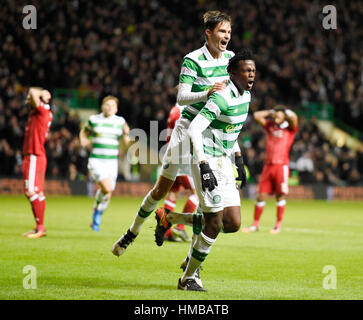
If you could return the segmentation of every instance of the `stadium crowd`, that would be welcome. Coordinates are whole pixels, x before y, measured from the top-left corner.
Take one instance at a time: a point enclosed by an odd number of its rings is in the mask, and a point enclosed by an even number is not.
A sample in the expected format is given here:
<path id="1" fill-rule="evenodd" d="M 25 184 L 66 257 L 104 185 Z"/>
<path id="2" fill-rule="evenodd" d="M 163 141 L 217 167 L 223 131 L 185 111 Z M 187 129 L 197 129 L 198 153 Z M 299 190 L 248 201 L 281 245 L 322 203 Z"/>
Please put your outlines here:
<path id="1" fill-rule="evenodd" d="M 19 0 L 6 2 L 0 9 L 0 136 L 0 174 L 21 176 L 21 148 L 28 111 L 24 106 L 25 93 L 29 85 L 43 86 L 51 91 L 55 88 L 72 88 L 96 90 L 103 96 L 110 93 L 120 99 L 119 114 L 123 115 L 131 126 L 148 130 L 150 120 L 159 120 L 161 130 L 165 127 L 169 109 L 175 102 L 175 91 L 183 55 L 202 45 L 203 39 L 197 36 L 202 33 L 200 20 L 204 11 L 218 8 L 231 14 L 233 21 L 232 39 L 229 48 L 234 51 L 249 45 L 257 55 L 257 79 L 253 92 L 253 105 L 268 108 L 280 102 L 295 107 L 306 101 L 329 101 L 334 105 L 335 117 L 359 129 L 363 112 L 363 75 L 361 69 L 362 47 L 350 45 L 360 41 L 358 24 L 363 14 L 363 4 L 359 1 L 336 1 L 338 16 L 338 29 L 325 31 L 322 25 L 324 3 L 317 1 L 292 1 L 260 0 L 242 3 L 236 0 L 218 1 L 143 0 L 137 1 L 121 0 L 98 3 L 80 0 L 69 1 L 57 0 L 44 4 L 39 1 L 32 2 L 37 8 L 37 30 L 24 30 L 21 22 L 23 18 L 22 7 L 28 3 Z M 363 176 L 363 149 L 355 155 L 349 150 L 331 145 L 313 122 L 301 123 L 291 154 L 291 168 L 300 172 L 300 182 L 318 182 L 334 184 L 360 184 Z M 55 106 L 56 118 L 51 128 L 47 145 L 48 177 L 68 177 L 75 179 L 86 175 L 87 152 L 79 146 L 78 135 L 80 121 L 76 112 L 69 110 L 65 104 L 59 103 Z M 252 178 L 256 180 L 263 164 L 264 135 L 251 121 L 243 141 Z"/>

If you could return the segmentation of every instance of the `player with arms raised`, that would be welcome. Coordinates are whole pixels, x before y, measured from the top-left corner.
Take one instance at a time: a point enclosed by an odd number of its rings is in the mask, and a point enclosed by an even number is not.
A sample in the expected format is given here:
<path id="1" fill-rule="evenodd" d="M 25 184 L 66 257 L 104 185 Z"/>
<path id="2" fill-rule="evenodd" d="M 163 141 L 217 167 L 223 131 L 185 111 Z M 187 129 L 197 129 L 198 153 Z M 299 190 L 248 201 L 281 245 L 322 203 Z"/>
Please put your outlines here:
<path id="1" fill-rule="evenodd" d="M 26 104 L 31 106 L 31 110 L 25 132 L 23 148 L 23 161 L 22 168 L 24 184 L 24 193 L 30 202 L 36 223 L 35 229 L 22 235 L 28 238 L 40 238 L 46 236 L 46 230 L 44 226 L 45 201 L 44 190 L 44 186 L 47 163 L 46 153 L 44 147 L 46 140 L 48 131 L 52 121 L 52 115 L 49 103 L 51 99 L 51 95 L 49 91 L 36 87 L 31 87 L 26 98 Z"/>
<path id="2" fill-rule="evenodd" d="M 80 131 L 80 142 L 82 147 L 86 147 L 90 145 L 92 149 L 88 163 L 88 167 L 90 175 L 100 188 L 96 192 L 93 210 L 93 220 L 90 227 L 95 231 L 100 231 L 101 216 L 109 205 L 112 193 L 115 188 L 118 174 L 118 157 L 120 144 L 126 150 L 131 144 L 129 136 L 129 127 L 124 118 L 116 115 L 118 108 L 118 99 L 113 96 L 106 96 L 102 101 L 101 109 L 102 113 L 90 116 L 87 126 Z M 119 143 L 122 137 L 122 144 Z"/>
<path id="3" fill-rule="evenodd" d="M 275 194 L 277 203 L 277 220 L 274 228 L 270 230 L 270 234 L 277 234 L 281 232 L 281 226 L 286 204 L 286 196 L 288 192 L 289 162 L 289 153 L 296 134 L 298 130 L 298 118 L 295 112 L 282 106 L 277 106 L 273 109 L 254 112 L 254 118 L 265 130 L 267 134 L 266 145 L 266 155 L 265 164 L 259 182 L 257 200 L 254 210 L 254 220 L 253 225 L 248 228 L 243 228 L 242 231 L 248 233 L 258 231 L 259 221 L 266 203 L 265 202 L 268 194 Z"/>

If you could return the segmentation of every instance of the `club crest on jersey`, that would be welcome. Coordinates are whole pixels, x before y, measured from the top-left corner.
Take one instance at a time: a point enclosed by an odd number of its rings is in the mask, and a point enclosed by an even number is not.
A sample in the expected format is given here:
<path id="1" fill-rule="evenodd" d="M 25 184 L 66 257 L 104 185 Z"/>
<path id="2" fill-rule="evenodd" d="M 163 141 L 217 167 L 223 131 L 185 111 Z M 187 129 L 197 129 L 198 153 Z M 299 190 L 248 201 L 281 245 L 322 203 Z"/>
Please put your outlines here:
<path id="1" fill-rule="evenodd" d="M 216 204 L 221 202 L 221 196 L 219 195 L 215 195 L 213 198 L 213 202 L 216 203 Z"/>

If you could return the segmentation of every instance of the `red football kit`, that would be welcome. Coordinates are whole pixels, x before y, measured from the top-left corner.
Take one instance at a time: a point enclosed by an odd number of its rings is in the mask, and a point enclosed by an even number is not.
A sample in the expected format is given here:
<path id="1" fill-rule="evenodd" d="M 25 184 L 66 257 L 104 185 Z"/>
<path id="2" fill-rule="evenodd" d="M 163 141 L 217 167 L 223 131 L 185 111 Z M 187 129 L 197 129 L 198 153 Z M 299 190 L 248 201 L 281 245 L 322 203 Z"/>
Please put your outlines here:
<path id="1" fill-rule="evenodd" d="M 266 155 L 265 164 L 259 182 L 259 193 L 278 194 L 288 194 L 289 161 L 289 153 L 296 134 L 298 130 L 298 127 L 290 128 L 287 121 L 283 122 L 281 125 L 277 125 L 271 120 L 268 119 L 264 127 L 267 133 L 266 144 Z"/>
<path id="2" fill-rule="evenodd" d="M 23 148 L 23 164 L 22 168 L 23 174 L 25 192 L 31 192 L 38 193 L 43 192 L 47 161 L 44 145 L 46 140 L 48 131 L 52 121 L 52 115 L 49 104 L 44 104 L 42 101 L 39 106 L 31 111 L 28 122 L 26 127 Z"/>

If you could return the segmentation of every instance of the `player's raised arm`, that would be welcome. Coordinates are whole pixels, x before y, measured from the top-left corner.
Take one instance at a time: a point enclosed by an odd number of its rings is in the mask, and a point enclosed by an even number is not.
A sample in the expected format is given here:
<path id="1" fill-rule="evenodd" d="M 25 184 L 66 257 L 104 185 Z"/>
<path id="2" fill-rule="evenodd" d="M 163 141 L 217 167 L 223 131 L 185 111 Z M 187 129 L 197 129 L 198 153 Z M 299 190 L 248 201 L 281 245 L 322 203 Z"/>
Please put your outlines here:
<path id="1" fill-rule="evenodd" d="M 262 125 L 260 126 L 265 126 L 266 124 L 266 119 L 271 115 L 271 111 L 269 110 L 261 110 L 263 111 L 258 111 L 254 112 L 254 118 L 258 124 Z"/>
<path id="2" fill-rule="evenodd" d="M 285 112 L 286 120 L 289 124 L 289 126 L 292 130 L 293 129 L 298 126 L 298 117 L 296 113 L 290 109 L 286 109 Z"/>
<path id="3" fill-rule="evenodd" d="M 80 144 L 83 148 L 88 147 L 90 144 L 90 142 L 88 138 L 90 134 L 90 131 L 86 128 L 88 127 L 85 127 L 81 129 L 79 134 Z"/>
<path id="4" fill-rule="evenodd" d="M 129 136 L 130 130 L 130 129 L 127 123 L 125 122 L 123 129 L 122 141 L 121 141 L 120 145 L 123 150 L 123 151 L 127 151 L 127 150 L 133 143 Z"/>
<path id="5" fill-rule="evenodd" d="M 51 95 L 49 91 L 44 89 L 35 87 L 31 87 L 29 90 L 28 95 L 26 101 L 26 103 L 31 105 L 32 107 L 36 108 L 42 103 L 40 102 L 49 103 L 51 99 Z"/>

